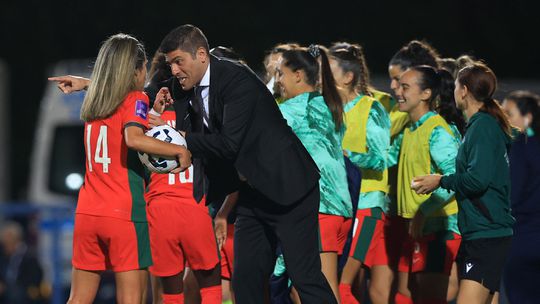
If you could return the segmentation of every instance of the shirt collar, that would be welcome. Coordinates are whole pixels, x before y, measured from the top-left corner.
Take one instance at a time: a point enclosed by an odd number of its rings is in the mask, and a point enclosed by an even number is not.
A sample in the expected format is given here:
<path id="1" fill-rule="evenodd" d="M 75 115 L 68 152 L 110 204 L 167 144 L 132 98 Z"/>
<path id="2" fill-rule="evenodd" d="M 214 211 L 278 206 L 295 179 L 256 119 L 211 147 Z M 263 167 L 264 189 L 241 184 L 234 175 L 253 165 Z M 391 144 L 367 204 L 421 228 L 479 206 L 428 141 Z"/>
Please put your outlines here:
<path id="1" fill-rule="evenodd" d="M 210 83 L 210 64 L 209 64 L 203 77 L 198 86 L 202 86 L 209 87 Z"/>
<path id="2" fill-rule="evenodd" d="M 426 120 L 435 115 L 436 115 L 436 113 L 432 111 L 430 111 L 425 114 L 416 122 L 410 126 L 411 131 L 413 131 L 415 130 L 423 124 Z"/>
<path id="3" fill-rule="evenodd" d="M 345 103 L 344 108 L 344 112 L 348 112 L 350 110 L 357 104 L 364 95 L 362 94 L 360 94 L 352 100 Z"/>

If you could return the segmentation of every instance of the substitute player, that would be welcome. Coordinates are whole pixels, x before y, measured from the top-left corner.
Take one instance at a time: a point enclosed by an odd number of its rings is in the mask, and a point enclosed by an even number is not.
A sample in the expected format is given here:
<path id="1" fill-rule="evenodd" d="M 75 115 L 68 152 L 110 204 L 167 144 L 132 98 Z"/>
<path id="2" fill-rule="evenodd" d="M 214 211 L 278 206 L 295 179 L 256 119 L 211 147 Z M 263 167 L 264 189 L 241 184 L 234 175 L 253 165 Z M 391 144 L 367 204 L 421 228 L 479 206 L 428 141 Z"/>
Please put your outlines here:
<path id="1" fill-rule="evenodd" d="M 344 105 L 346 130 L 343 141 L 343 148 L 349 158 L 362 172 L 362 181 L 357 212 L 353 230 L 353 238 L 349 257 L 341 275 L 340 287 L 341 303 L 358 303 L 351 291 L 351 285 L 359 272 L 363 271 L 362 265 L 371 268 L 371 282 L 369 290 L 370 298 L 373 303 L 385 303 L 389 297 L 392 280 L 392 271 L 388 265 L 384 233 L 384 227 L 388 210 L 388 180 L 386 167 L 388 150 L 390 145 L 390 122 L 389 117 L 382 104 L 373 98 L 369 89 L 369 74 L 362 49 L 360 45 L 343 42 L 333 44 L 330 50 L 330 62 L 336 82 L 341 89 L 341 95 Z"/>
<path id="2" fill-rule="evenodd" d="M 343 153 L 341 147 L 344 132 L 343 113 L 343 106 L 328 62 L 328 58 L 325 51 L 313 45 L 308 48 L 299 48 L 283 52 L 281 64 L 278 69 L 278 83 L 286 100 L 280 104 L 280 110 L 289 125 L 309 152 L 321 172 L 319 214 L 319 246 L 322 270 L 332 289 L 337 300 L 339 298 L 338 271 L 337 263 L 351 226 L 352 210 L 351 198 L 349 194 Z M 322 94 L 315 89 L 320 75 L 321 77 Z M 288 251 L 283 247 L 283 253 L 286 261 Z M 318 59 L 322 60 L 320 68 Z M 294 286 L 295 278 L 291 277 Z"/>
<path id="3" fill-rule="evenodd" d="M 398 169 L 398 196 L 397 215 L 402 227 L 400 232 L 403 244 L 400 253 L 398 281 L 398 292 L 396 296 L 396 303 L 440 303 L 446 303 L 449 277 L 461 240 L 457 226 L 457 205 L 453 192 L 442 190 L 434 192 L 430 195 L 417 195 L 411 187 L 411 181 L 415 176 L 434 173 L 451 174 L 455 172 L 455 161 L 464 125 L 464 120 L 461 112 L 457 110 L 452 93 L 454 88 L 452 75 L 447 70 L 437 70 L 429 66 L 414 66 L 401 75 L 397 92 L 399 110 L 408 114 L 412 124 L 399 135 L 394 142 L 396 149 L 392 149 L 390 159 L 393 163 L 399 156 Z"/>

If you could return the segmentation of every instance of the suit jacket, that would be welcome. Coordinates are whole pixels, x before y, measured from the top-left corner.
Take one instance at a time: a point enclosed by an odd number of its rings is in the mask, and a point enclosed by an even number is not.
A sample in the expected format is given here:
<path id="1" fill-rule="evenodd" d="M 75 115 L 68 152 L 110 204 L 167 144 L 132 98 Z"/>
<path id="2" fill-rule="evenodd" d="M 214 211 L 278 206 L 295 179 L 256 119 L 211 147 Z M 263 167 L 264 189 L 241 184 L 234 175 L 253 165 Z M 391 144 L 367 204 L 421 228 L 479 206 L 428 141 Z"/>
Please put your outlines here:
<path id="1" fill-rule="evenodd" d="M 206 172 L 210 180 L 210 193 L 214 187 L 229 188 L 227 179 L 231 178 L 232 167 L 245 177 L 250 185 L 274 202 L 283 205 L 290 205 L 300 199 L 318 184 L 319 176 L 317 167 L 307 151 L 288 125 L 279 110 L 275 100 L 264 84 L 247 66 L 224 59 L 211 56 L 210 64 L 209 115 L 211 129 L 209 134 L 187 133 L 186 138 L 189 149 L 194 157 L 202 157 L 210 162 Z M 220 164 L 212 167 L 212 162 Z M 177 117 L 182 114 L 177 111 Z"/>

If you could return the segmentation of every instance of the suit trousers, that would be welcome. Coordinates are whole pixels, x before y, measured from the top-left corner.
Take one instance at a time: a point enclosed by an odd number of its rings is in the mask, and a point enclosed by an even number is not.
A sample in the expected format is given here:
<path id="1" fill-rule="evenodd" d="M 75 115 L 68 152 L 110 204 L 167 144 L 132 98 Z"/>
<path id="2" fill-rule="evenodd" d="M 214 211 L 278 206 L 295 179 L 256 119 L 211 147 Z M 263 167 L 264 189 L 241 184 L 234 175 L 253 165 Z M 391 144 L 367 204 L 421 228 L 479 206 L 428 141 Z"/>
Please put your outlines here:
<path id="1" fill-rule="evenodd" d="M 294 286 L 297 290 L 303 304 L 324 304 L 337 302 L 328 283 L 321 270 L 318 239 L 318 213 L 320 196 L 318 184 L 297 202 L 290 206 L 282 206 L 272 201 L 256 190 L 246 185 L 241 188 L 237 211 L 237 219 L 235 224 L 234 245 L 235 258 L 233 276 L 233 287 L 235 291 L 236 303 L 243 304 L 265 303 L 268 293 L 268 283 L 275 264 L 275 257 L 276 244 L 280 243 L 288 273 Z"/>

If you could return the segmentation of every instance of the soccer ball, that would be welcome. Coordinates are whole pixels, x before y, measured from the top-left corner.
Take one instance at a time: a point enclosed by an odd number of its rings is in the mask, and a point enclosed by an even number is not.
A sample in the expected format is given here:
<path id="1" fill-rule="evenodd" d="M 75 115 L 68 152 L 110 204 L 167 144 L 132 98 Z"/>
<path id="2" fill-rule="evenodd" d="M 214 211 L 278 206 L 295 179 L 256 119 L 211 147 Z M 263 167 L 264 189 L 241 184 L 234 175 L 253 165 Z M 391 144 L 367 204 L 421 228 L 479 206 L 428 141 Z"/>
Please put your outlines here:
<path id="1" fill-rule="evenodd" d="M 151 155 L 142 152 L 138 152 L 139 157 L 142 163 L 147 167 L 149 171 L 157 173 L 167 173 L 179 166 L 177 159 L 173 158 L 167 158 L 162 156 L 156 155 Z M 147 131 L 145 134 L 152 137 L 162 141 L 187 147 L 187 143 L 180 133 L 168 125 L 160 125 L 162 126 L 157 126 Z"/>

